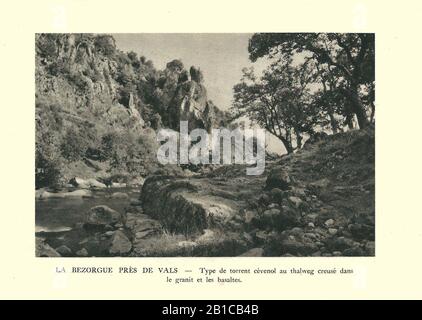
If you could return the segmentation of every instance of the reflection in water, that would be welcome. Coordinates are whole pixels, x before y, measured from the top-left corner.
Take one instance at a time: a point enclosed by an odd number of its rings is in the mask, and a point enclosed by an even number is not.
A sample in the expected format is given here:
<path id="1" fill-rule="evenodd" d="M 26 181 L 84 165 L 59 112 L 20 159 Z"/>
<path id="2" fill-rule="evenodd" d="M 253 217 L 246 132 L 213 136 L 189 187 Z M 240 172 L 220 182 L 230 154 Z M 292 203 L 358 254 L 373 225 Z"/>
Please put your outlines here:
<path id="1" fill-rule="evenodd" d="M 94 198 L 72 198 L 36 200 L 36 232 L 56 232 L 69 231 L 76 223 L 83 222 L 85 214 L 91 207 L 98 205 L 105 205 L 119 212 L 123 212 L 128 205 L 131 199 L 138 199 L 139 195 L 139 190 L 127 189 L 114 189 L 103 191 L 93 191 Z M 129 195 L 129 199 L 120 199 L 111 198 L 111 194 L 115 192 L 124 192 Z"/>

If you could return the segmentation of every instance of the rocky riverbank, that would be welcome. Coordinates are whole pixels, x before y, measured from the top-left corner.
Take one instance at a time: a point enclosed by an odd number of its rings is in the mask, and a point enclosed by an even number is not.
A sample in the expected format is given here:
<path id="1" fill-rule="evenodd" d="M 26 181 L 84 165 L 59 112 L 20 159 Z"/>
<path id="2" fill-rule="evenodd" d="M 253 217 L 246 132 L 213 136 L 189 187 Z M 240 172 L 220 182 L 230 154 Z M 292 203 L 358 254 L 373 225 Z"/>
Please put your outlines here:
<path id="1" fill-rule="evenodd" d="M 375 211 L 374 128 L 323 137 L 318 141 L 308 142 L 304 148 L 296 153 L 267 164 L 265 175 L 258 176 L 246 176 L 244 166 L 224 166 L 195 175 L 181 173 L 177 175 L 159 174 L 149 176 L 143 184 L 139 200 L 129 202 L 125 212 L 118 212 L 106 206 L 96 206 L 85 212 L 85 220 L 73 229 L 52 237 L 40 234 L 37 243 L 37 256 L 271 256 L 375 256 Z"/>

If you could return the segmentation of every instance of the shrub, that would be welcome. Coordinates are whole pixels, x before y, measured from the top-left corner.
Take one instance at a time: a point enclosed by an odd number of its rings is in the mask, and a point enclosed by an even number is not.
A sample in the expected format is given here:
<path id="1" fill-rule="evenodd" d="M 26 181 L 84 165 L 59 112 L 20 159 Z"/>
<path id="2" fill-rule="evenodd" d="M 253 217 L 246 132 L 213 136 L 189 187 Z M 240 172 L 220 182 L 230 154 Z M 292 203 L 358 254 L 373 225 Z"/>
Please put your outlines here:
<path id="1" fill-rule="evenodd" d="M 36 188 L 47 187 L 53 187 L 58 186 L 61 182 L 62 175 L 61 170 L 62 165 L 59 157 L 47 157 L 43 154 L 36 152 L 36 165 L 35 180 Z"/>
<path id="2" fill-rule="evenodd" d="M 113 37 L 109 35 L 97 35 L 95 38 L 94 44 L 97 50 L 106 56 L 110 57 L 114 55 L 116 51 L 116 49 L 115 42 Z"/>
<path id="3" fill-rule="evenodd" d="M 40 137 L 40 133 L 38 130 L 37 134 L 38 134 L 36 143 L 35 164 L 35 180 L 36 188 L 47 187 L 54 187 L 59 185 L 61 181 L 62 176 L 61 172 L 62 164 L 62 160 L 60 157 L 55 145 L 53 136 L 47 132 L 42 133 L 42 138 Z"/>
<path id="4" fill-rule="evenodd" d="M 88 85 L 87 80 L 86 80 L 84 75 L 80 73 L 76 72 L 72 72 L 74 73 L 69 73 L 67 77 L 69 81 L 75 85 L 79 91 L 83 91 L 82 92 L 86 90 Z"/>
<path id="5" fill-rule="evenodd" d="M 62 141 L 60 148 L 61 153 L 64 158 L 70 161 L 76 161 L 81 159 L 85 154 L 89 146 L 89 144 L 79 132 L 73 129 L 68 129 L 65 134 Z"/>

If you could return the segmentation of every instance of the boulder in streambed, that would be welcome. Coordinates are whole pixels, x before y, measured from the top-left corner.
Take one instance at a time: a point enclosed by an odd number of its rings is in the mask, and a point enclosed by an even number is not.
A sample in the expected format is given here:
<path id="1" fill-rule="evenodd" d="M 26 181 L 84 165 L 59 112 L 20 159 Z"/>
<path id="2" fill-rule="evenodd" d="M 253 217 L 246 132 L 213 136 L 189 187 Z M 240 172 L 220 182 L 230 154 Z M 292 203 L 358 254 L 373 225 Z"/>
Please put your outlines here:
<path id="1" fill-rule="evenodd" d="M 110 187 L 115 188 L 123 188 L 127 187 L 127 184 L 126 183 L 112 182 L 110 186 Z"/>
<path id="2" fill-rule="evenodd" d="M 85 225 L 93 225 L 100 226 L 104 227 L 108 225 L 115 225 L 120 224 L 124 222 L 124 216 L 115 210 L 112 209 L 107 206 L 103 205 L 99 205 L 94 207 L 93 207 L 86 213 L 85 220 Z"/>
<path id="3" fill-rule="evenodd" d="M 80 249 L 80 250 L 76 252 L 76 255 L 80 257 L 87 257 L 89 255 L 88 251 L 84 248 Z"/>
<path id="4" fill-rule="evenodd" d="M 194 179 L 180 178 L 165 176 L 150 176 L 145 182 L 142 188 L 141 197 L 142 206 L 145 213 L 154 219 L 158 220 L 171 232 L 175 232 L 187 234 L 202 233 L 204 229 L 213 228 L 219 228 L 224 229 L 229 221 L 234 217 L 245 204 L 236 198 L 232 185 L 222 186 L 207 178 L 199 179 Z"/>
<path id="5" fill-rule="evenodd" d="M 116 199 L 129 199 L 129 195 L 123 192 L 116 192 L 111 195 L 111 198 Z"/>

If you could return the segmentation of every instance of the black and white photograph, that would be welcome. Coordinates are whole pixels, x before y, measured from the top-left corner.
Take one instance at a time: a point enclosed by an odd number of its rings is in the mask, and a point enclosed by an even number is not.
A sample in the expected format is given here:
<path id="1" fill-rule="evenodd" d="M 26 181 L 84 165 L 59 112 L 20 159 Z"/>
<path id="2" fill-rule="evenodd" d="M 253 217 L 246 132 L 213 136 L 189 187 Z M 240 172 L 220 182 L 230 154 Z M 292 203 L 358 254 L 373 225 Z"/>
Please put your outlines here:
<path id="1" fill-rule="evenodd" d="M 375 33 L 35 33 L 35 257 L 356 257 L 375 257 L 375 228 Z"/>

